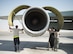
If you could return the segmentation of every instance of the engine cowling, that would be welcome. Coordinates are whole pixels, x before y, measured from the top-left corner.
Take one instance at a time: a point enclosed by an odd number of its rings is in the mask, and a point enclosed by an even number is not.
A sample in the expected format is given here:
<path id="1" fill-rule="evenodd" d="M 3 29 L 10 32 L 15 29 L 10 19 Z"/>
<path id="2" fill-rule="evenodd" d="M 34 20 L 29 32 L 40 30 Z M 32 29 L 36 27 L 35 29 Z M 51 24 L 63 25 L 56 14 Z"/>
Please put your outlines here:
<path id="1" fill-rule="evenodd" d="M 23 9 L 27 9 L 23 15 L 22 20 L 22 24 L 25 31 L 28 35 L 33 36 L 39 36 L 43 34 L 44 34 L 45 31 L 49 28 L 50 18 L 48 12 L 47 14 L 45 10 L 51 11 L 52 12 L 57 16 L 58 24 L 57 29 L 58 31 L 62 28 L 64 23 L 64 19 L 62 15 L 58 10 L 53 7 L 47 6 L 41 8 L 37 7 L 31 7 L 27 5 L 21 5 L 19 6 L 12 10 L 13 11 L 9 14 L 8 18 L 8 22 L 9 26 L 13 26 L 13 22 L 16 14 L 21 10 Z"/>
<path id="2" fill-rule="evenodd" d="M 50 21 L 50 17 L 49 16 L 47 12 L 46 14 L 46 11 L 42 8 L 34 7 L 30 7 L 32 8 L 28 8 L 27 10 L 23 15 L 22 21 L 23 23 L 23 27 L 26 33 L 31 36 L 39 36 L 43 34 L 44 34 L 44 32 L 48 29 Z"/>

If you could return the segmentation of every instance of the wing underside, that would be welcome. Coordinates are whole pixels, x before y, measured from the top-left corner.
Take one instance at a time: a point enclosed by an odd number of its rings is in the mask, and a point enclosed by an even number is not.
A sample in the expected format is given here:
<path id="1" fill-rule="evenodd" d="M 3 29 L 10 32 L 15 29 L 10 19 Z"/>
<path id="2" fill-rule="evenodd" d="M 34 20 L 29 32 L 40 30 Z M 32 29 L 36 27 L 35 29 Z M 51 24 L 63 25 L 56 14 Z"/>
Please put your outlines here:
<path id="1" fill-rule="evenodd" d="M 64 20 L 64 25 L 62 29 L 66 29 L 73 30 L 73 11 L 64 11 L 66 12 L 61 12 L 62 16 L 63 14 Z M 54 27 L 57 28 L 57 20 L 56 16 L 52 13 L 50 13 L 50 17 L 51 21 L 50 23 L 50 27 Z"/>

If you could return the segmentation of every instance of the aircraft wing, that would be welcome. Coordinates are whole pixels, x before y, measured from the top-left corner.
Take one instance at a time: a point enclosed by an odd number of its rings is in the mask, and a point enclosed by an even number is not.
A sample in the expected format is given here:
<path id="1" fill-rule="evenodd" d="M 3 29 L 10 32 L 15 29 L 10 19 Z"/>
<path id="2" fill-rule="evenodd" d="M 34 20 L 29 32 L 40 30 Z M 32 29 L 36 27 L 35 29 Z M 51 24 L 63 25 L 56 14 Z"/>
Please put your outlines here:
<path id="1" fill-rule="evenodd" d="M 65 12 L 61 12 L 61 13 L 64 18 L 64 25 L 62 29 L 67 29 L 71 30 L 72 29 L 73 31 L 73 11 L 63 11 Z M 57 20 L 56 16 L 52 13 L 48 14 L 50 15 L 51 19 L 50 27 L 53 27 L 57 28 Z"/>
<path id="2" fill-rule="evenodd" d="M 73 11 L 65 11 L 60 13 L 63 15 L 64 19 L 64 25 L 62 29 L 70 29 L 68 30 L 72 29 L 73 31 Z M 51 21 L 50 19 L 50 27 L 54 27 L 57 28 L 57 20 L 56 16 L 52 13 L 49 13 Z M 15 20 L 21 20 L 22 19 L 22 15 L 16 15 L 15 18 Z M 8 16 L 0 16 L 0 19 L 4 20 L 8 20 Z"/>
<path id="3" fill-rule="evenodd" d="M 22 15 L 16 15 L 15 18 L 15 20 L 21 20 L 22 19 Z M 0 19 L 4 20 L 8 20 L 8 16 L 0 16 Z"/>
<path id="4" fill-rule="evenodd" d="M 0 16 L 0 19 L 7 20 L 8 18 L 8 16 Z"/>

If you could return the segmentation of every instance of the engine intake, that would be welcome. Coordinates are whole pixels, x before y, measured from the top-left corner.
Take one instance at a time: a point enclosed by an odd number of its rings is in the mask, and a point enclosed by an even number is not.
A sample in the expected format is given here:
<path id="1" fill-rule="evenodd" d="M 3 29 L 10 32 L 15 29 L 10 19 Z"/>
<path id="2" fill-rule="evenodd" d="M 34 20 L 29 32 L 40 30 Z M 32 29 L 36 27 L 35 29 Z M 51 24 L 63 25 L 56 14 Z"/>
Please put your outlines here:
<path id="1" fill-rule="evenodd" d="M 50 21 L 48 13 L 46 13 L 44 9 L 35 7 L 33 8 L 29 8 L 23 15 L 23 20 L 22 18 L 23 22 L 23 26 L 25 30 L 26 33 L 27 31 L 27 35 L 29 32 L 30 34 L 28 35 L 35 34 L 31 36 L 40 36 L 41 35 L 48 29 L 49 25 L 49 19 Z"/>
<path id="2" fill-rule="evenodd" d="M 45 13 L 41 10 L 36 8 L 32 8 L 34 9 L 31 9 L 26 13 L 24 23 L 25 21 L 25 23 L 28 28 L 29 29 L 33 31 L 39 31 L 43 29 L 43 27 L 44 29 L 47 23 L 47 17 Z"/>

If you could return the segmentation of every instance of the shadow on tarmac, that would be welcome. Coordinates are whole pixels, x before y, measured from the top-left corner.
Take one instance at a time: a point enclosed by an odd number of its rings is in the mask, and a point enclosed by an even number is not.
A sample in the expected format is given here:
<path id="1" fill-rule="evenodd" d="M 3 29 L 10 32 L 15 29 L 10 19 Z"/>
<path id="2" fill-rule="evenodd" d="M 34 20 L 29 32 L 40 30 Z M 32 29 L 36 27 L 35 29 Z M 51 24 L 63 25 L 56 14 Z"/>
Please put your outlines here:
<path id="1" fill-rule="evenodd" d="M 69 44 L 65 43 L 60 43 L 59 45 L 59 49 L 61 49 L 65 51 L 66 52 L 68 53 L 66 54 L 73 54 L 73 43 L 67 43 Z"/>
<path id="2" fill-rule="evenodd" d="M 36 47 L 41 47 L 48 48 L 48 42 L 38 42 L 26 41 L 21 41 L 20 46 L 20 51 L 26 48 L 36 49 Z M 14 51 L 14 45 L 13 41 L 4 40 L 0 40 L 0 51 Z M 60 45 L 59 49 L 63 50 L 69 54 L 72 54 L 73 52 L 73 44 L 66 44 L 60 43 Z M 39 50 L 40 50 L 40 49 L 39 48 Z M 42 50 L 43 50 L 43 49 L 42 48 Z"/>
<path id="3" fill-rule="evenodd" d="M 20 44 L 20 50 L 24 50 L 22 49 L 27 48 L 35 49 L 35 47 L 43 47 L 48 48 L 48 42 L 35 42 L 25 41 L 21 41 Z M 14 42 L 12 41 L 4 40 L 0 40 L 0 44 L 1 42 L 0 47 L 0 51 L 14 51 Z"/>

